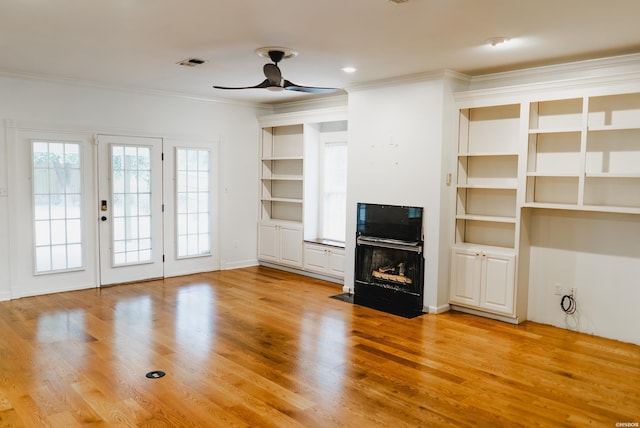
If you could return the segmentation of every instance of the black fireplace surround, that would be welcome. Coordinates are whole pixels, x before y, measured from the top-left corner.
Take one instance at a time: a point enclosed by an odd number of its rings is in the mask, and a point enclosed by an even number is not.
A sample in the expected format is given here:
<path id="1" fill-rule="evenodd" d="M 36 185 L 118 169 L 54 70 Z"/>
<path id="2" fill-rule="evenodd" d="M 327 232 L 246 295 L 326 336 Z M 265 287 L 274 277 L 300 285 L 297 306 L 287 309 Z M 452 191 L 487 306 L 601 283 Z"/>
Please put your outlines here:
<path id="1" fill-rule="evenodd" d="M 422 313 L 423 308 L 424 274 L 423 240 L 422 226 L 423 220 L 423 209 L 419 207 L 358 203 L 357 210 L 354 303 L 394 314 L 411 317 Z"/>

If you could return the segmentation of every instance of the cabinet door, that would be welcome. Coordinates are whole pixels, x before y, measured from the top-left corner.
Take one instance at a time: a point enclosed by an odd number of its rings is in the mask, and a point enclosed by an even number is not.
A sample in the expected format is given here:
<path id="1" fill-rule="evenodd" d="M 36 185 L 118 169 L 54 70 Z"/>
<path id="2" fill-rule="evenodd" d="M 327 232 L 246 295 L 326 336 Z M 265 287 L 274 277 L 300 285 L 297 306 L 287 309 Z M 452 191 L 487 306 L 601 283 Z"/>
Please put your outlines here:
<path id="1" fill-rule="evenodd" d="M 515 256 L 484 253 L 482 260 L 483 269 L 481 289 L 481 296 L 480 307 L 508 314 L 512 314 L 514 307 L 515 277 Z"/>
<path id="2" fill-rule="evenodd" d="M 327 268 L 328 263 L 328 259 L 327 254 L 325 247 L 321 246 L 313 245 L 305 245 L 304 260 L 304 265 L 305 269 L 324 273 Z"/>
<path id="3" fill-rule="evenodd" d="M 302 227 L 281 225 L 283 226 L 279 226 L 280 242 L 280 261 L 289 265 L 298 267 L 302 267 L 303 241 Z"/>
<path id="4" fill-rule="evenodd" d="M 339 277 L 344 279 L 344 275 L 345 257 L 344 250 L 335 249 L 331 249 L 328 253 L 328 274 Z"/>
<path id="5" fill-rule="evenodd" d="M 480 300 L 481 257 L 479 252 L 457 249 L 453 249 L 452 253 L 450 299 L 450 303 L 457 303 L 474 306 L 479 306 Z"/>
<path id="6" fill-rule="evenodd" d="M 258 258 L 262 260 L 277 262 L 278 258 L 278 226 L 271 224 L 259 224 L 258 243 Z"/>

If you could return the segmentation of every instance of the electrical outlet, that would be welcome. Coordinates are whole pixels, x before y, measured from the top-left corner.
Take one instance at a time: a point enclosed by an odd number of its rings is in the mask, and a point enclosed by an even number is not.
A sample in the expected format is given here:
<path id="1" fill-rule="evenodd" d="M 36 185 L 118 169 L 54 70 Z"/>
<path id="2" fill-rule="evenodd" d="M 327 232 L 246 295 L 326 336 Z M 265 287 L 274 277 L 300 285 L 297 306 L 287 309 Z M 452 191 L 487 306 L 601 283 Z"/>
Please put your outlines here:
<path id="1" fill-rule="evenodd" d="M 569 289 L 569 295 L 575 299 L 577 298 L 577 288 L 573 287 Z"/>
<path id="2" fill-rule="evenodd" d="M 555 284 L 554 294 L 559 296 L 564 294 L 563 293 L 563 292 L 561 284 Z"/>

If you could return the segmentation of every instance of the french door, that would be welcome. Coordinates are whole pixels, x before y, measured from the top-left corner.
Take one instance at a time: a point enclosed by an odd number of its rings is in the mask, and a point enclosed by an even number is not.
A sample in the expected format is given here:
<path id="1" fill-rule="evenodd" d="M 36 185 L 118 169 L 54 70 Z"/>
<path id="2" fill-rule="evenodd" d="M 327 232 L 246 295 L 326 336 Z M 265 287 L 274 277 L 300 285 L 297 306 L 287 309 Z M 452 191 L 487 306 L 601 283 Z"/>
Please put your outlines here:
<path id="1" fill-rule="evenodd" d="M 220 269 L 218 245 L 218 143 L 214 141 L 186 141 L 158 138 L 99 135 L 96 140 L 91 133 L 43 130 L 23 128 L 10 124 L 7 129 L 9 169 L 7 174 L 12 177 L 9 212 L 11 255 L 11 298 L 23 297 L 216 270 Z"/>
<path id="2" fill-rule="evenodd" d="M 99 235 L 100 285 L 106 285 L 164 277 L 163 258 L 164 249 L 163 226 L 163 184 L 162 161 L 163 140 L 159 138 L 98 135 L 98 211 Z"/>

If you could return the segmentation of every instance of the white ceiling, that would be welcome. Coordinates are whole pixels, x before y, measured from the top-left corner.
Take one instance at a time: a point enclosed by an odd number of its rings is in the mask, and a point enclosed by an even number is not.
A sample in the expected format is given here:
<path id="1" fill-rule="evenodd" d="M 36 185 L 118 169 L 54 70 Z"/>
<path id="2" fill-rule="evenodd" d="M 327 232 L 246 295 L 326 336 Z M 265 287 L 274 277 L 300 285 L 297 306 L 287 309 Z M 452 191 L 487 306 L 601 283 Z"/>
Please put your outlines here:
<path id="1" fill-rule="evenodd" d="M 354 84 L 443 69 L 473 74 L 636 52 L 640 52 L 640 0 L 412 0 L 399 4 L 382 0 L 0 0 L 0 73 L 76 81 L 92 84 L 160 91 L 205 97 L 271 103 L 296 100 L 309 95 L 287 91 L 274 92 L 263 89 L 236 91 L 215 90 L 211 86 L 251 86 L 263 81 L 262 66 L 268 61 L 255 54 L 254 49 L 265 46 L 285 46 L 297 51 L 298 56 L 279 63 L 285 78 L 301 85 L 347 88 Z M 502 49 L 491 49 L 484 41 L 497 35 L 513 39 Z M 178 61 L 192 57 L 207 60 L 206 64 L 193 68 L 176 65 Z M 340 69 L 348 65 L 356 67 L 358 73 L 346 74 Z"/>

